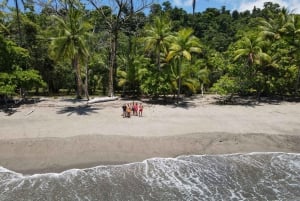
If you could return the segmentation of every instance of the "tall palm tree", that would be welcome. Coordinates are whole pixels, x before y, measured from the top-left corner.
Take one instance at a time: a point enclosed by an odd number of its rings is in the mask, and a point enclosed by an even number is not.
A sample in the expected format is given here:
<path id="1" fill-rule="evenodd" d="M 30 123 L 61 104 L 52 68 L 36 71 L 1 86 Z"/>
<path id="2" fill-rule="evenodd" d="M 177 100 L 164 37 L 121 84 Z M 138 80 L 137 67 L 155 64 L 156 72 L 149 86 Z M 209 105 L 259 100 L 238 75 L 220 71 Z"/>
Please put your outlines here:
<path id="1" fill-rule="evenodd" d="M 142 39 L 145 44 L 145 50 L 148 51 L 153 51 L 155 55 L 157 68 L 159 71 L 161 68 L 161 53 L 166 53 L 168 44 L 170 43 L 172 38 L 171 25 L 170 20 L 165 17 L 159 18 L 161 17 L 155 17 L 154 19 L 154 23 L 151 25 L 146 27 L 145 32 L 146 36 L 142 38 Z"/>
<path id="2" fill-rule="evenodd" d="M 87 47 L 87 38 L 92 27 L 84 18 L 83 13 L 75 8 L 71 7 L 68 12 L 66 18 L 56 16 L 52 16 L 56 24 L 56 29 L 57 35 L 53 39 L 51 43 L 51 50 L 50 54 L 54 60 L 59 61 L 57 60 L 62 60 L 66 58 L 71 61 L 71 65 L 75 71 L 76 75 L 77 93 L 77 98 L 81 98 L 82 94 L 82 84 L 80 63 L 84 63 L 89 54 Z"/>
<path id="3" fill-rule="evenodd" d="M 201 53 L 201 44 L 199 39 L 193 35 L 193 29 L 181 29 L 173 39 L 173 43 L 170 46 L 168 54 L 166 60 L 169 61 L 172 59 L 175 59 L 175 65 L 177 65 L 178 75 L 178 77 L 177 82 L 178 80 L 177 89 L 178 87 L 177 94 L 177 103 L 178 103 L 181 90 L 181 70 L 182 60 L 185 59 L 190 62 L 192 58 L 192 53 Z"/>

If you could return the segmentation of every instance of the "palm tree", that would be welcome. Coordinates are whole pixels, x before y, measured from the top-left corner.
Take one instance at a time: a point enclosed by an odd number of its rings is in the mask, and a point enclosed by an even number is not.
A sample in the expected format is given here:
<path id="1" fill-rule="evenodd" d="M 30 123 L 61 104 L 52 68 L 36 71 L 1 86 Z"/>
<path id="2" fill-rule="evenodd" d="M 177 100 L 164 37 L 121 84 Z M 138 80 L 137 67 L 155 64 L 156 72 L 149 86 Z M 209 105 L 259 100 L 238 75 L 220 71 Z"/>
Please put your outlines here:
<path id="1" fill-rule="evenodd" d="M 284 34 L 286 31 L 286 26 L 288 22 L 289 18 L 289 14 L 287 9 L 283 8 L 282 8 L 280 13 L 278 14 L 277 18 L 271 19 L 267 19 L 269 20 L 263 19 L 259 20 L 260 25 L 259 27 L 261 31 L 260 34 L 262 37 L 268 39 L 272 41 L 280 39 Z"/>
<path id="2" fill-rule="evenodd" d="M 197 89 L 199 89 L 200 85 L 200 80 L 203 82 L 202 78 L 205 79 L 204 76 L 205 76 L 204 73 L 205 73 L 203 69 L 199 70 L 199 66 L 197 65 L 197 61 L 195 64 L 191 64 L 188 60 L 184 60 L 181 64 L 181 75 L 180 73 L 181 79 L 181 86 L 186 88 L 189 92 L 196 93 Z M 177 73 L 179 72 L 174 71 L 173 66 L 171 66 L 171 74 L 170 72 L 171 78 L 171 82 L 173 89 L 176 88 L 177 88 L 178 83 L 177 83 L 179 75 Z"/>
<path id="3" fill-rule="evenodd" d="M 7 27 L 8 26 L 4 24 L 4 18 L 5 14 L 4 13 L 0 11 L 0 34 L 3 33 L 9 33 L 9 31 Z"/>
<path id="4" fill-rule="evenodd" d="M 299 47 L 300 31 L 300 19 L 298 16 L 291 14 L 288 13 L 287 9 L 283 8 L 279 14 L 278 18 L 273 20 L 269 19 L 268 21 L 264 20 L 261 21 L 261 25 L 260 27 L 262 30 L 261 35 L 265 38 L 269 39 L 272 41 L 277 40 L 283 37 L 293 48 L 290 48 L 290 53 L 298 64 L 297 63 L 298 71 L 297 76 L 295 84 L 295 93 L 297 93 L 299 85 L 300 77 L 300 51 L 298 47 Z"/>
<path id="5" fill-rule="evenodd" d="M 291 49 L 291 53 L 293 56 L 293 57 L 297 64 L 298 70 L 295 86 L 295 93 L 297 93 L 299 88 L 300 76 L 300 48 L 299 50 L 300 42 L 300 17 L 297 15 L 290 15 L 288 21 L 285 26 L 284 29 L 288 41 L 292 48 Z"/>
<path id="6" fill-rule="evenodd" d="M 272 59 L 267 53 L 263 52 L 263 48 L 265 44 L 265 41 L 261 38 L 257 38 L 253 39 L 248 37 L 244 37 L 239 41 L 237 43 L 239 49 L 237 49 L 234 53 L 234 61 L 236 61 L 240 59 L 244 59 L 247 61 L 247 65 L 250 67 L 249 71 L 252 72 L 250 76 L 252 80 L 257 72 L 257 70 L 256 66 L 261 66 L 265 65 L 266 66 L 271 64 L 272 63 Z M 257 95 L 258 100 L 260 97 L 259 87 L 257 87 L 258 92 Z"/>
<path id="7" fill-rule="evenodd" d="M 145 44 L 145 50 L 148 51 L 152 51 L 155 53 L 157 69 L 160 71 L 161 67 L 161 52 L 165 54 L 166 54 L 167 50 L 167 47 L 171 40 L 171 34 L 172 36 L 171 29 L 171 25 L 170 20 L 165 17 L 159 18 L 161 17 L 156 17 L 155 16 L 153 25 L 147 26 L 145 30 L 145 34 L 146 36 L 142 38 L 142 40 Z"/>
<path id="8" fill-rule="evenodd" d="M 270 62 L 271 58 L 268 54 L 267 54 L 262 51 L 262 48 L 265 44 L 265 42 L 259 38 L 253 39 L 246 36 L 239 41 L 238 40 L 238 45 L 240 49 L 237 49 L 234 53 L 234 61 L 236 61 L 241 58 L 246 58 L 247 60 L 248 65 L 251 67 L 256 64 L 259 65 L 264 61 L 269 60 Z"/>
<path id="9" fill-rule="evenodd" d="M 84 19 L 82 12 L 71 7 L 67 14 L 66 18 L 62 18 L 57 16 L 53 16 L 53 20 L 54 18 L 56 25 L 57 36 L 52 39 L 51 46 L 51 50 L 50 54 L 55 61 L 62 60 L 65 58 L 70 59 L 71 65 L 76 72 L 77 94 L 77 98 L 81 98 L 82 94 L 82 84 L 80 63 L 84 63 L 84 62 L 88 57 L 89 53 L 87 47 L 87 38 L 91 29 L 91 25 Z"/>
<path id="10" fill-rule="evenodd" d="M 173 39 L 173 42 L 170 47 L 169 50 L 166 60 L 169 61 L 172 59 L 176 60 L 174 62 L 177 67 L 178 73 L 178 77 L 177 82 L 178 80 L 177 89 L 178 87 L 177 94 L 177 103 L 178 103 L 181 90 L 181 70 L 182 60 L 185 59 L 190 62 L 192 58 L 192 53 L 199 53 L 202 51 L 201 48 L 200 40 L 192 34 L 194 33 L 193 29 L 181 29 Z"/>

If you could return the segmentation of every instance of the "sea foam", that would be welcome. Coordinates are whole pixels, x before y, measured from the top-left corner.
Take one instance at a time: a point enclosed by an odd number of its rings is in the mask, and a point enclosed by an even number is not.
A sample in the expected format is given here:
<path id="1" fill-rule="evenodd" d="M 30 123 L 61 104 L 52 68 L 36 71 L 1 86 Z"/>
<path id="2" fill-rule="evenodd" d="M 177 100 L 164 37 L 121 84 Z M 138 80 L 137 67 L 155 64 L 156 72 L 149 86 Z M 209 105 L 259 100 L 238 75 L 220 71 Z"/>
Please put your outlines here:
<path id="1" fill-rule="evenodd" d="M 180 156 L 176 158 L 153 158 L 140 162 L 121 165 L 101 166 L 83 169 L 74 169 L 65 171 L 61 173 L 53 173 L 29 175 L 24 175 L 9 170 L 0 166 L 0 200 L 6 201 L 23 200 L 139 200 L 257 200 L 300 200 L 300 154 L 288 153 L 251 153 L 249 154 L 207 155 L 194 155 Z"/>

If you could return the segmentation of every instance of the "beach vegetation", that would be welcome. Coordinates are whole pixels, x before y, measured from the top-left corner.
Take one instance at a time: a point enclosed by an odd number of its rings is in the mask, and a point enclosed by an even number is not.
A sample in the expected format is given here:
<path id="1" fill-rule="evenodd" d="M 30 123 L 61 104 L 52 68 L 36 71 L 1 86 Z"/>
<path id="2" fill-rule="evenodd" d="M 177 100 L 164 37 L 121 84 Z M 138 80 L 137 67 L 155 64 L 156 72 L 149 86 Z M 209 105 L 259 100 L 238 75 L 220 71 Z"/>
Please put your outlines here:
<path id="1" fill-rule="evenodd" d="M 95 0 L 88 0 L 84 4 L 77 0 L 66 1 L 32 2 L 24 7 L 6 1 L 0 4 L 0 97 L 26 94 L 25 91 L 35 91 L 35 95 L 42 91 L 44 95 L 57 95 L 61 92 L 80 98 L 98 95 L 146 96 L 154 98 L 172 95 L 178 102 L 181 96 L 199 93 L 215 93 L 226 95 L 230 98 L 234 95 L 256 96 L 258 100 L 263 96 L 300 96 L 300 16 L 275 3 L 268 2 L 260 9 L 255 7 L 251 10 L 240 12 L 236 10 L 231 11 L 224 8 L 208 8 L 201 12 L 195 12 L 195 5 L 202 2 L 193 1 L 193 13 L 189 13 L 182 9 L 173 6 L 168 1 L 158 4 L 150 0 L 133 1 L 123 0 L 111 0 L 106 2 Z"/>

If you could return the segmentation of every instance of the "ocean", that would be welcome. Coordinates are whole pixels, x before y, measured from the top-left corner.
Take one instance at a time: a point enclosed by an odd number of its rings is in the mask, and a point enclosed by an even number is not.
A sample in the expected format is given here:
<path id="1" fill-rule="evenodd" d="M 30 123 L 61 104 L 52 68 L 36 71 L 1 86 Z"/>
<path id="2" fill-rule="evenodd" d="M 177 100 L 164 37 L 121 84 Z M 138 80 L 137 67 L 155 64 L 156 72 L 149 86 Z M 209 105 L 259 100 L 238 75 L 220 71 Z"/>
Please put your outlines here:
<path id="1" fill-rule="evenodd" d="M 119 201 L 151 200 L 156 201 L 190 201 L 203 200 L 208 201 L 218 200 L 233 201 L 248 200 L 252 201 L 265 200 L 272 200 L 295 201 L 300 200 L 300 154 L 286 153 L 250 153 L 248 154 L 210 155 L 194 155 L 180 156 L 176 158 L 152 158 L 139 162 L 121 165 L 100 166 L 84 169 L 72 169 L 59 173 L 49 173 L 43 174 L 25 175 L 11 171 L 3 167 L 0 167 L 0 201 L 103 201 L 108 201 L 112 200 Z"/>

